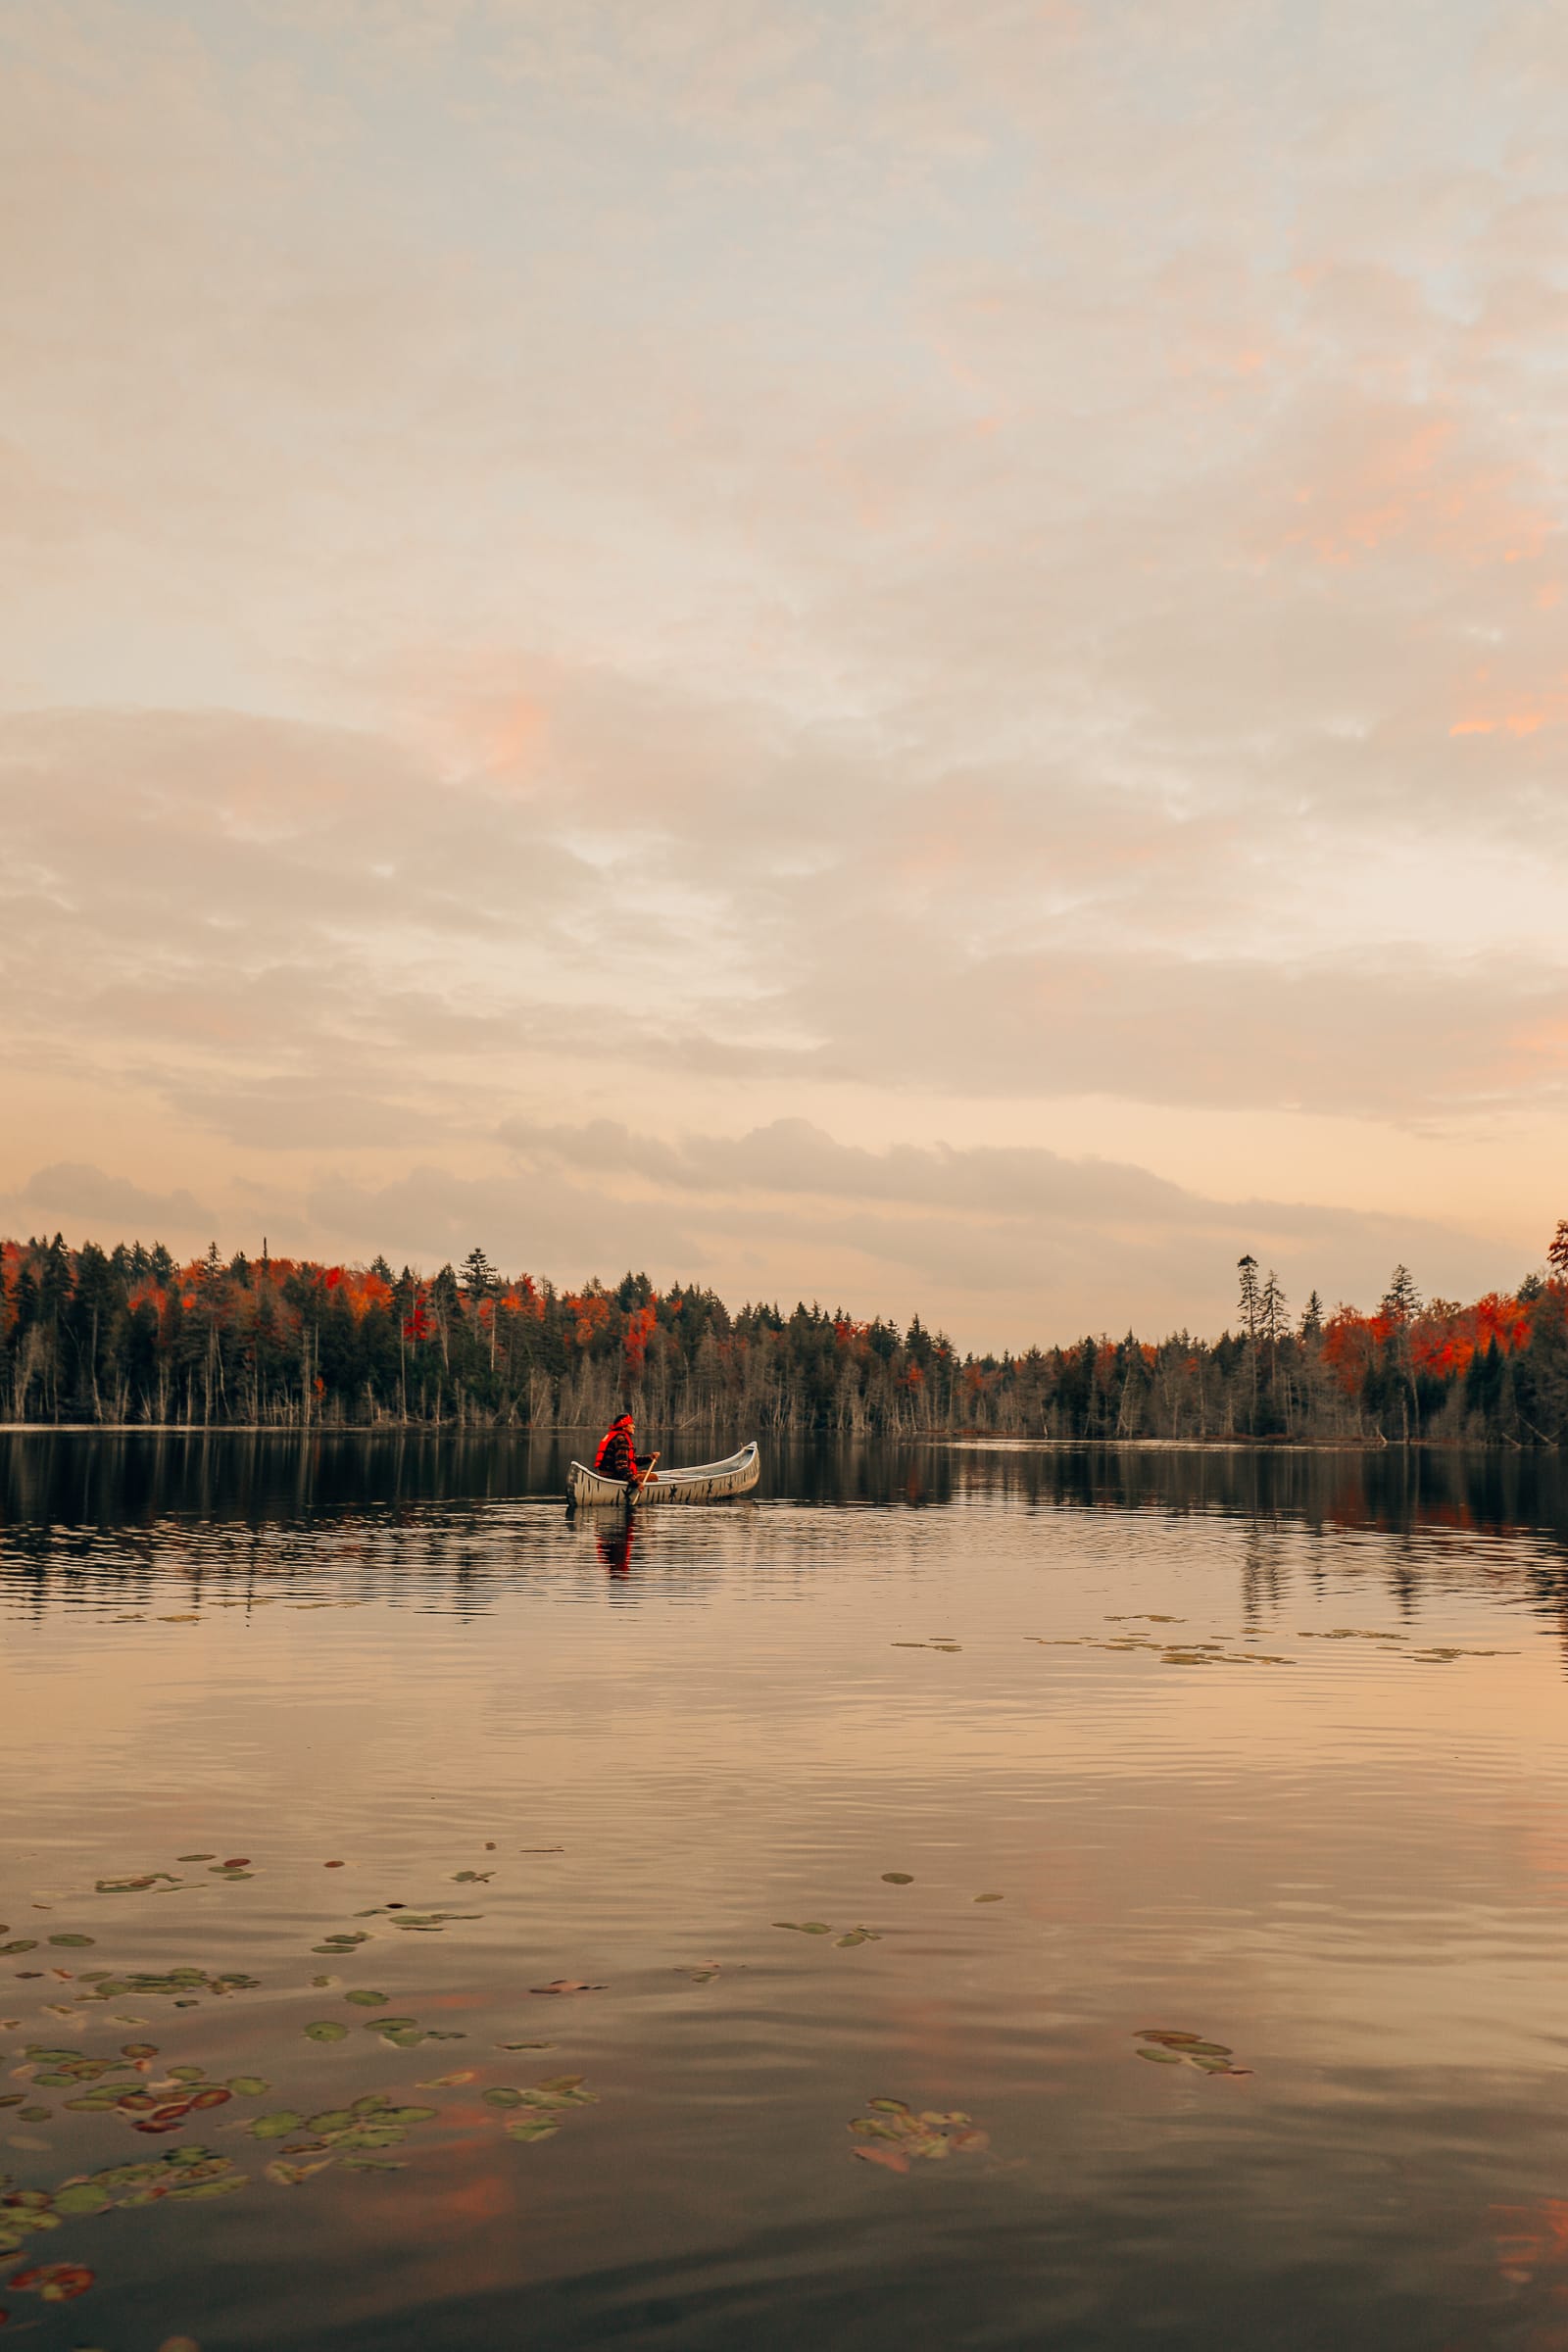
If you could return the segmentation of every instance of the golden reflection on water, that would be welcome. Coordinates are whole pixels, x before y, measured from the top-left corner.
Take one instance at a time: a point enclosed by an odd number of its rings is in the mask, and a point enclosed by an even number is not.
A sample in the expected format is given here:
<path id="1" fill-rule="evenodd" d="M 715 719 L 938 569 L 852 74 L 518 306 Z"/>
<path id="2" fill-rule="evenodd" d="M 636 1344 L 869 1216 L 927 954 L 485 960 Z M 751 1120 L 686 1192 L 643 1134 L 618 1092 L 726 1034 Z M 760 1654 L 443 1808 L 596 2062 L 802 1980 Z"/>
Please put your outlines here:
<path id="1" fill-rule="evenodd" d="M 12 1526 L 0 1540 L 0 1718 L 23 1796 L 8 1825 L 0 1914 L 15 1935 L 83 1922 L 112 1965 L 245 1967 L 262 1988 L 174 2022 L 198 2062 L 338 2089 L 474 2067 L 402 2175 L 249 2188 L 103 2278 L 140 2310 L 200 2293 L 186 2261 L 223 2266 L 248 2340 L 443 2342 L 525 2325 L 539 2341 L 791 2342 L 790 2277 L 821 2340 L 882 2342 L 938 2325 L 947 2340 L 1123 2341 L 1140 2298 L 1236 2343 L 1311 2343 L 1357 2312 L 1349 2340 L 1433 2343 L 1457 2306 L 1471 2328 L 1537 2328 L 1563 2280 L 1549 2219 L 1568 2183 L 1558 2083 L 1568 1774 L 1560 1653 L 1562 1548 L 1550 1527 L 1463 1525 L 1452 1507 L 1388 1524 L 1182 1501 L 1168 1462 L 1143 1495 L 1044 1492 L 1007 1455 L 950 1470 L 946 1502 L 832 1497 L 681 1514 L 620 1536 L 511 1494 Z M 301 2042 L 319 1938 L 362 1915 L 370 1940 L 330 1972 L 467 2039 L 399 2056 L 358 2030 L 342 2054 Z M 848 2122 L 877 2092 L 984 2117 L 986 2154 L 894 2178 L 846 2162 Z M 544 2147 L 509 2147 L 481 2094 L 526 2066 L 587 2075 L 600 2101 Z M 202 1850 L 254 1856 L 254 1877 L 110 1898 L 93 1881 Z M 1254 2071 L 1234 2082 L 1136 2061 L 1135 2035 L 1152 2028 L 1211 2035 Z M 0 1977 L 19 2048 L 72 1978 Z M 385 1904 L 475 1914 L 427 1936 L 397 1933 Z M 56 2116 L 39 2135 L 73 2156 L 99 2125 Z M 884 1498 L 941 1483 L 905 1465 L 876 1486 Z M 546 1999 L 529 1988 L 563 1978 L 606 1990 Z"/>

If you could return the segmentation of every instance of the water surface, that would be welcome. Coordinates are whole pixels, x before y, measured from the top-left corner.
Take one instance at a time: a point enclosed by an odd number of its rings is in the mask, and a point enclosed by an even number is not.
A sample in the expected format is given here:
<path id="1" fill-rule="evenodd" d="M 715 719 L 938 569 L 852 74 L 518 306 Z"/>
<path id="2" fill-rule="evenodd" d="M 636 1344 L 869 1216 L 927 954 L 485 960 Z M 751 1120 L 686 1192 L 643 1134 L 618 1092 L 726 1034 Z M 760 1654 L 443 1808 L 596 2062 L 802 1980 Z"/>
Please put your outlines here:
<path id="1" fill-rule="evenodd" d="M 1568 1746 L 1563 1738 L 1568 1507 L 1555 1466 L 1451 1457 L 967 1450 L 775 1455 L 758 1502 L 649 1516 L 629 1547 L 560 1510 L 563 1447 L 513 1441 L 21 1437 L 0 1438 L 0 1710 L 6 1769 L 0 1957 L 0 2167 L 49 2216 L 0 2266 L 16 2339 L 150 2352 L 172 2334 L 220 2347 L 896 2346 L 1560 2347 L 1568 2343 Z M 1206 2072 L 1150 2034 L 1193 2034 L 1226 2052 Z M 51 2304 L 28 2275 L 55 2265 L 81 2296 Z M 80 2108 L 122 2083 L 158 2106 Z M 137 2130 L 205 2088 L 229 2095 Z"/>

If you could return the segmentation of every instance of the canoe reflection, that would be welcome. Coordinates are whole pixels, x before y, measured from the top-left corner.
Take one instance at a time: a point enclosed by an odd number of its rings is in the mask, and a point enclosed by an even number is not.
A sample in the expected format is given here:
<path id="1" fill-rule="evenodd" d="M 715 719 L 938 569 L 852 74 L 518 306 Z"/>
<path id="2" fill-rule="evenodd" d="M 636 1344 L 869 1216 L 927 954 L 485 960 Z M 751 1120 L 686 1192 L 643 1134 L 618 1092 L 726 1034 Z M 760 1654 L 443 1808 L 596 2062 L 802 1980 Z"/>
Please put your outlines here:
<path id="1" fill-rule="evenodd" d="M 637 1524 L 634 1516 L 628 1514 L 623 1522 L 604 1527 L 597 1531 L 596 1540 L 599 1558 L 611 1575 L 621 1579 L 628 1576 Z"/>

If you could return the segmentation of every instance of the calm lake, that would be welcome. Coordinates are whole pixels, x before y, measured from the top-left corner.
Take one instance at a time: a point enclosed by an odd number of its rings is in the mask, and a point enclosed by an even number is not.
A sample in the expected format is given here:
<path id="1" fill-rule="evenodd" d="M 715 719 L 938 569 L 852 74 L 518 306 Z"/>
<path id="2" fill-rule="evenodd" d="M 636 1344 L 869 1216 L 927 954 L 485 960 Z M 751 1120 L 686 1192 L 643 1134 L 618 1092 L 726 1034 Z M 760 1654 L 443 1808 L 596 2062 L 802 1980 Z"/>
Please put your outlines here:
<path id="1" fill-rule="evenodd" d="M 1551 1461 L 1084 1450 L 771 1451 L 758 1500 L 647 1516 L 627 1546 L 560 1507 L 567 1444 L 350 1437 L 273 1440 L 0 1434 L 0 2290 L 9 2345 L 408 2352 L 487 2346 L 860 2347 L 1568 2348 L 1568 1483 Z"/>

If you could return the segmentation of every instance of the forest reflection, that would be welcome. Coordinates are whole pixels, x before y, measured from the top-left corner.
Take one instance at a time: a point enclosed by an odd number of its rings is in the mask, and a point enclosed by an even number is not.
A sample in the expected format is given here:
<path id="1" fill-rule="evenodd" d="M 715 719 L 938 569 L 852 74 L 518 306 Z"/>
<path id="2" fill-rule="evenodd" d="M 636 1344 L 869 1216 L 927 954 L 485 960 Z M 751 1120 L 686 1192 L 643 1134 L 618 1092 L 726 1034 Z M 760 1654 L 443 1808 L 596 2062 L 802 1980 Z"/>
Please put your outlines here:
<path id="1" fill-rule="evenodd" d="M 162 1580 L 185 1578 L 188 1601 L 278 1594 L 331 1566 L 344 1605 L 407 1587 L 414 1552 L 426 1597 L 433 1578 L 448 1607 L 483 1611 L 517 1574 L 593 1571 L 628 1596 L 647 1571 L 691 1575 L 695 1514 L 667 1510 L 629 1527 L 599 1513 L 566 1521 L 563 1497 L 567 1465 L 584 1439 L 485 1434 L 460 1440 L 396 1433 L 181 1435 L 24 1432 L 0 1433 L 0 1584 L 25 1604 L 60 1598 L 139 1607 Z M 972 1513 L 977 1541 L 988 1513 L 1087 1513 L 1230 1522 L 1240 1534 L 1238 1601 L 1244 1623 L 1259 1623 L 1298 1578 L 1315 1579 L 1332 1555 L 1335 1576 L 1376 1583 L 1413 1620 L 1421 1599 L 1483 1578 L 1507 1589 L 1561 1639 L 1568 1671 L 1568 1478 L 1557 1456 L 1410 1449 L 849 1444 L 771 1446 L 757 1498 L 705 1511 L 699 1549 L 732 1569 L 765 1564 L 771 1577 L 813 1573 L 822 1553 L 806 1532 L 788 1533 L 790 1511 L 846 1513 L 832 1556 L 853 1569 L 855 1511 Z M 1344 1544 L 1347 1534 L 1380 1538 L 1363 1550 Z"/>
<path id="2" fill-rule="evenodd" d="M 990 1443 L 782 1442 L 765 1446 L 758 1503 L 927 1507 L 1000 1500 L 1076 1508 L 1216 1513 L 1390 1531 L 1423 1528 L 1500 1534 L 1530 1529 L 1568 1544 L 1568 1472 L 1557 1455 L 1474 1449 L 1372 1448 L 1313 1449 L 1264 1446 L 1007 1445 Z M 0 1430 L 0 1543 L 25 1542 L 29 1531 L 142 1527 L 182 1518 L 267 1525 L 443 1504 L 564 1500 L 566 1468 L 598 1433 L 437 1435 L 411 1433 L 101 1433 Z"/>

